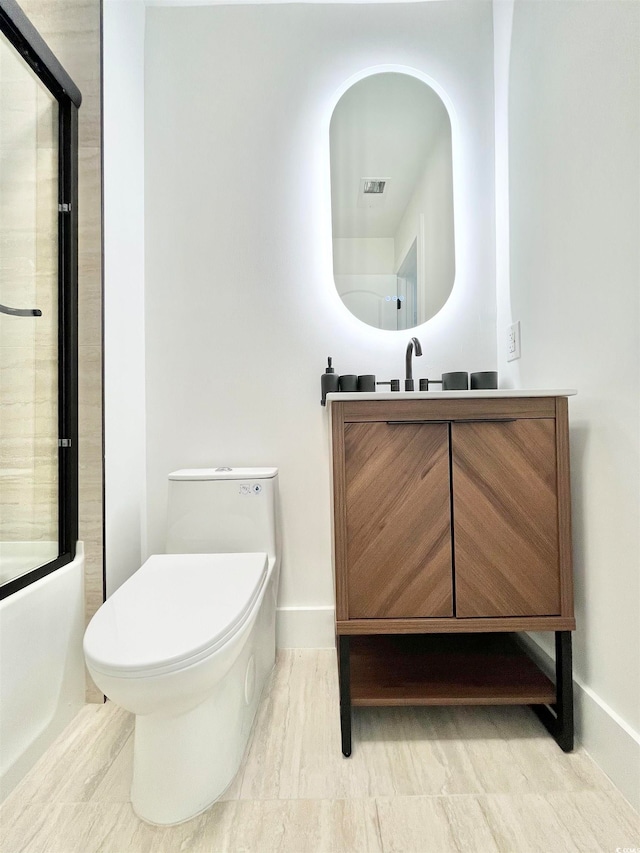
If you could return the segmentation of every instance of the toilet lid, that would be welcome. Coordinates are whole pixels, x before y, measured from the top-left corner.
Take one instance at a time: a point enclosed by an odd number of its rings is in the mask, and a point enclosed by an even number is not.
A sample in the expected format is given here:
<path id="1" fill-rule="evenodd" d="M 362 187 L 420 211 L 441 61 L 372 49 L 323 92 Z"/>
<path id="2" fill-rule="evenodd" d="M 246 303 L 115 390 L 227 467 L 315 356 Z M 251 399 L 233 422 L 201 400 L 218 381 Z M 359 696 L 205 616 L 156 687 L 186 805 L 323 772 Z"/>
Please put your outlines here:
<path id="1" fill-rule="evenodd" d="M 193 662 L 209 653 L 238 630 L 260 594 L 267 571 L 268 562 L 266 553 L 227 553 L 223 554 L 175 554 L 151 556 L 100 608 L 91 621 L 85 634 L 84 649 L 88 664 L 97 671 L 124 676 L 177 668 Z"/>

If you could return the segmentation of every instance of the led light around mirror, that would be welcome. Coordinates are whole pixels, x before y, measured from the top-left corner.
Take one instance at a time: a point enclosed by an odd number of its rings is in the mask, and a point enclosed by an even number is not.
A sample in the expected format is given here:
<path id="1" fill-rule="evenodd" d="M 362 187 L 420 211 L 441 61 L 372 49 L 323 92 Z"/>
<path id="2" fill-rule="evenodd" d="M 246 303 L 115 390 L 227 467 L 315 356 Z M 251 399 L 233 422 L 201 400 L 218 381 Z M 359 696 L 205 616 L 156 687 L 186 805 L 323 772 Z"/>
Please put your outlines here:
<path id="1" fill-rule="evenodd" d="M 363 322 L 380 329 L 410 329 L 431 319 L 447 301 L 453 286 L 455 269 L 451 127 L 448 111 L 438 94 L 420 78 L 398 72 L 382 72 L 360 79 L 343 94 L 333 112 L 330 128 L 331 182 L 334 281 L 344 305 Z"/>

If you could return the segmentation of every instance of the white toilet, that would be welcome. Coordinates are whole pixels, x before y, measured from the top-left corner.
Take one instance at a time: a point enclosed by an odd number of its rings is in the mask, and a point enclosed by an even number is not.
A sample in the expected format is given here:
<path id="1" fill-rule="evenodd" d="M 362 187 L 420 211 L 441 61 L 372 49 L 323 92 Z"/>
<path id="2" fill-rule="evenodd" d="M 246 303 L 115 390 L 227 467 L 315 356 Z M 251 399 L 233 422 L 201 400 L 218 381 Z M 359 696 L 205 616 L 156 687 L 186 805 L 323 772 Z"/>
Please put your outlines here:
<path id="1" fill-rule="evenodd" d="M 273 468 L 187 469 L 170 473 L 166 554 L 153 556 L 100 607 L 88 626 L 84 640 L 85 659 L 92 678 L 109 699 L 136 715 L 133 778 L 130 798 L 135 811 L 144 820 L 162 825 L 185 821 L 212 805 L 232 782 L 243 757 L 263 687 L 275 661 L 275 623 L 279 568 L 277 525 L 277 468 Z"/>

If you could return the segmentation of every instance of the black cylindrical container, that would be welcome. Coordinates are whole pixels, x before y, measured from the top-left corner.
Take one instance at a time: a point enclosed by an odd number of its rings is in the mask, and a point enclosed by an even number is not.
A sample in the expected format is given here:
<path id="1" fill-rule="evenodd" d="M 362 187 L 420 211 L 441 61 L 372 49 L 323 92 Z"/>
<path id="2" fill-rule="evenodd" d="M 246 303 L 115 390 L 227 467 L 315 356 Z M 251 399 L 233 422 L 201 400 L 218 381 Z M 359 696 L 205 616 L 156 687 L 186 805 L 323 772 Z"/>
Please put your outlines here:
<path id="1" fill-rule="evenodd" d="M 469 384 L 469 377 L 467 372 L 455 371 L 456 372 L 442 373 L 442 390 L 468 390 Z"/>
<path id="2" fill-rule="evenodd" d="M 354 392 L 358 390 L 357 383 L 358 383 L 358 379 L 357 375 L 341 375 L 339 378 L 339 390 L 343 392 Z"/>
<path id="3" fill-rule="evenodd" d="M 375 392 L 376 388 L 376 380 L 375 375 L 359 375 L 357 378 L 357 390 L 361 392 Z"/>
<path id="4" fill-rule="evenodd" d="M 470 386 L 472 390 L 489 389 L 498 389 L 498 375 L 496 371 L 482 371 L 471 373 Z"/>

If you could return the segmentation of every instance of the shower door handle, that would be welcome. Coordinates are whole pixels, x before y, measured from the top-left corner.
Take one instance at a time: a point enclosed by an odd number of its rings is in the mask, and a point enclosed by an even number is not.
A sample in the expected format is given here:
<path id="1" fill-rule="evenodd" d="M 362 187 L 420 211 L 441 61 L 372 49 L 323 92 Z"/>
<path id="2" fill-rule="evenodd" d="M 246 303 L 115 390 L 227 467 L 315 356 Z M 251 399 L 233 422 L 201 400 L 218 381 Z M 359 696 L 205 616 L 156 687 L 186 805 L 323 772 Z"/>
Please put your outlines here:
<path id="1" fill-rule="evenodd" d="M 36 308 L 32 309 L 21 309 L 13 308 L 0 304 L 0 313 L 12 316 L 29 317 L 38 316 L 36 317 L 42 316 L 42 311 Z"/>

